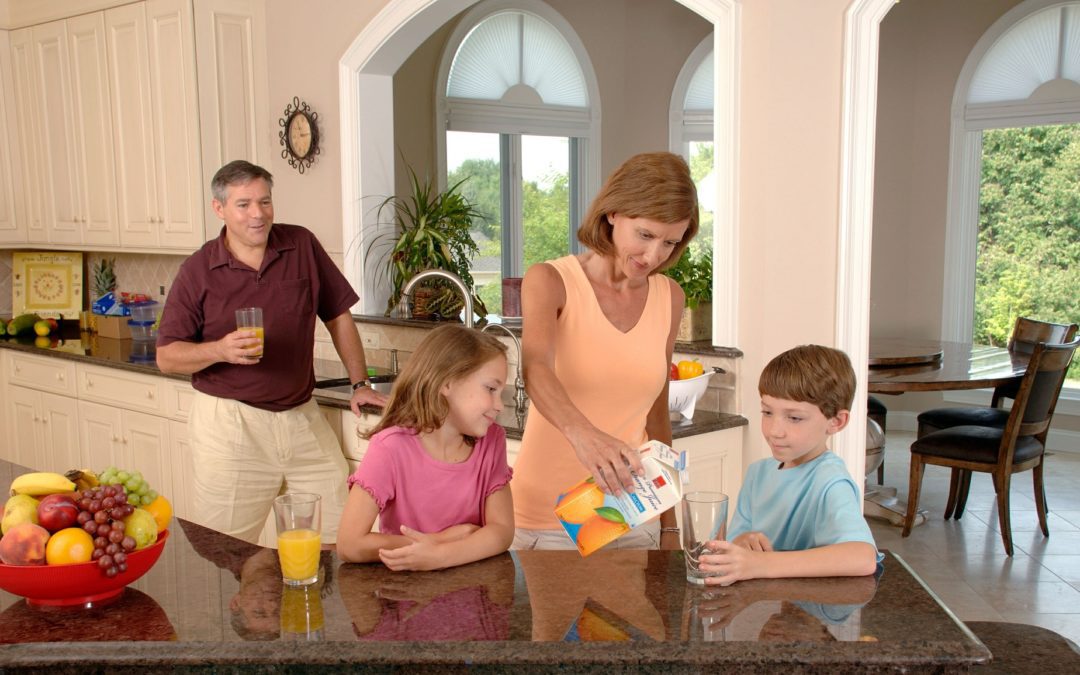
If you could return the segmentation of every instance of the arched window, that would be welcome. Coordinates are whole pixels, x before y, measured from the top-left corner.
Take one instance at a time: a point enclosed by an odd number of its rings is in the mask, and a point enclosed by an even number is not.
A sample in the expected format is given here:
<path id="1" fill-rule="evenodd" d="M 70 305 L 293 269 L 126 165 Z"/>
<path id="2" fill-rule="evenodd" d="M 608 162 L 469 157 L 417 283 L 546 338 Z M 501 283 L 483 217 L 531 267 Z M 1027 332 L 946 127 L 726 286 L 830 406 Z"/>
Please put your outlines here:
<path id="1" fill-rule="evenodd" d="M 599 99 L 596 79 L 584 48 L 573 29 L 557 12 L 538 0 L 482 2 L 465 15 L 447 43 L 437 80 L 437 136 L 439 162 L 448 185 L 463 181 L 461 191 L 476 202 L 487 219 L 475 225 L 473 235 L 481 250 L 472 271 L 482 297 L 490 309 L 498 312 L 502 277 L 520 277 L 531 264 L 577 251 L 575 230 L 589 200 L 599 187 Z"/>
<path id="2" fill-rule="evenodd" d="M 1080 248 L 1080 198 L 1076 197 L 1075 176 L 1056 175 L 1064 171 L 1073 174 L 1080 151 L 1080 116 L 1080 2 L 1030 0 L 1013 8 L 992 26 L 972 50 L 958 80 L 953 100 L 942 335 L 947 340 L 984 341 L 991 327 L 997 334 L 1010 327 L 1017 314 L 1064 323 L 1080 320 L 1080 304 L 1073 286 L 1056 300 L 1055 287 L 1068 273 L 1067 251 Z M 1072 204 L 1059 203 L 1062 195 Z"/>
<path id="3" fill-rule="evenodd" d="M 714 167 L 714 92 L 715 88 L 713 38 L 711 34 L 702 40 L 687 59 L 676 80 L 671 99 L 669 118 L 670 138 L 669 149 L 685 158 L 690 166 L 692 175 L 697 187 L 701 209 L 699 234 L 692 246 L 695 254 L 701 251 L 713 251 L 713 225 L 716 206 L 716 179 Z"/>

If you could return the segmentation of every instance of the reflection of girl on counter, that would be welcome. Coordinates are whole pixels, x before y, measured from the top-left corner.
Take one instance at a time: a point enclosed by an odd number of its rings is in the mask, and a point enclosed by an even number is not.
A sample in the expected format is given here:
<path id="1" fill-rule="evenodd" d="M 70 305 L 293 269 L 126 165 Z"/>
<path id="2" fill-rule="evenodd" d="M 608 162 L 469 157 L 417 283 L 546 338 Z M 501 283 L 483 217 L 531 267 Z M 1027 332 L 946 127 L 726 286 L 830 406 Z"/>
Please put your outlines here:
<path id="1" fill-rule="evenodd" d="M 506 347 L 494 337 L 462 326 L 446 325 L 432 330 L 423 340 L 396 380 L 382 419 L 368 435 L 370 443 L 361 464 L 348 480 L 350 489 L 337 539 L 337 556 L 348 562 L 381 562 L 393 570 L 433 570 L 465 564 L 506 551 L 513 537 L 513 508 L 509 485 L 512 473 L 507 463 L 505 431 L 494 421 L 503 407 L 501 396 L 507 373 Z M 371 531 L 376 517 L 380 519 L 379 533 Z"/>
<path id="2" fill-rule="evenodd" d="M 381 566 L 342 565 L 339 569 L 339 584 L 342 600 L 352 620 L 354 632 L 359 640 L 381 641 L 510 640 L 510 615 L 514 591 L 515 567 L 510 555 L 503 554 L 474 563 L 442 571 L 438 574 L 401 576 Z"/>

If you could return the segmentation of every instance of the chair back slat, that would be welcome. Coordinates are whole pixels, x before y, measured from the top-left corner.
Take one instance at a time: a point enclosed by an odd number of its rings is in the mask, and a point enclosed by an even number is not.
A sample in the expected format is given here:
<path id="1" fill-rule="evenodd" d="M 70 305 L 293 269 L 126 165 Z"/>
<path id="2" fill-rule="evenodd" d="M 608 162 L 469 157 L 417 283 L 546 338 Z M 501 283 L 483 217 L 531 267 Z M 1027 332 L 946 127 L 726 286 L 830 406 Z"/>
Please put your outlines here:
<path id="1" fill-rule="evenodd" d="M 1014 325 L 1014 329 L 1008 344 L 1008 350 L 1017 353 L 1029 354 L 1033 352 L 1035 345 L 1039 343 L 1060 344 L 1072 341 L 1076 334 L 1078 326 L 1074 324 L 1059 324 L 1040 321 L 1024 317 L 1019 317 Z"/>

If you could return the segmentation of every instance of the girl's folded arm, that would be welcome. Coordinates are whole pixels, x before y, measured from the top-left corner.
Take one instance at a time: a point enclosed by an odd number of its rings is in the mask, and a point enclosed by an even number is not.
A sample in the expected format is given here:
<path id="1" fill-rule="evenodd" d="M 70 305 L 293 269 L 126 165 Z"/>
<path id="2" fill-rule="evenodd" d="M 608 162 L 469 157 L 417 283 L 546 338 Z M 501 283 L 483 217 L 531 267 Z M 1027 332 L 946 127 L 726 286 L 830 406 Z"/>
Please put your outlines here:
<path id="1" fill-rule="evenodd" d="M 379 513 L 378 505 L 367 491 L 358 486 L 350 490 L 339 528 L 336 549 L 339 558 L 347 562 L 379 562 L 379 549 L 397 548 L 412 543 L 409 539 L 400 535 L 384 534 L 371 531 L 375 520 Z"/>
<path id="2" fill-rule="evenodd" d="M 504 485 L 487 497 L 485 507 L 485 525 L 467 536 L 458 540 L 439 544 L 443 555 L 444 567 L 456 566 L 483 559 L 505 552 L 513 541 L 514 533 L 513 502 L 509 485 Z"/>

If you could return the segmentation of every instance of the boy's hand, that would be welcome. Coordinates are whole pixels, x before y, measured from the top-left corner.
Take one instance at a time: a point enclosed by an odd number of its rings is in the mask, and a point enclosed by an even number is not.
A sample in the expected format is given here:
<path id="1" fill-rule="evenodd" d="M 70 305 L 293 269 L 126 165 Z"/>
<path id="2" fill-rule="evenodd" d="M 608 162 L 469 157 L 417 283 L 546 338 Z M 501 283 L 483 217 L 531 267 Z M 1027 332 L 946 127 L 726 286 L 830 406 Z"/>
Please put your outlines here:
<path id="1" fill-rule="evenodd" d="M 716 585 L 727 586 L 737 581 L 755 578 L 755 570 L 760 568 L 760 560 L 768 552 L 751 550 L 733 542 L 721 541 L 713 541 L 708 543 L 708 548 L 712 553 L 700 555 L 700 569 L 704 572 L 712 573 L 717 576 L 705 577 L 705 583 L 709 585 Z"/>
<path id="2" fill-rule="evenodd" d="M 380 560 L 390 569 L 394 571 L 403 571 L 407 570 L 424 571 L 443 568 L 438 551 L 438 535 L 423 533 L 401 525 L 401 535 L 411 540 L 411 543 L 397 549 L 379 549 Z"/>
<path id="3" fill-rule="evenodd" d="M 773 550 L 771 543 L 767 536 L 760 532 L 747 532 L 736 537 L 732 542 L 737 545 L 752 551 L 768 552 Z"/>

